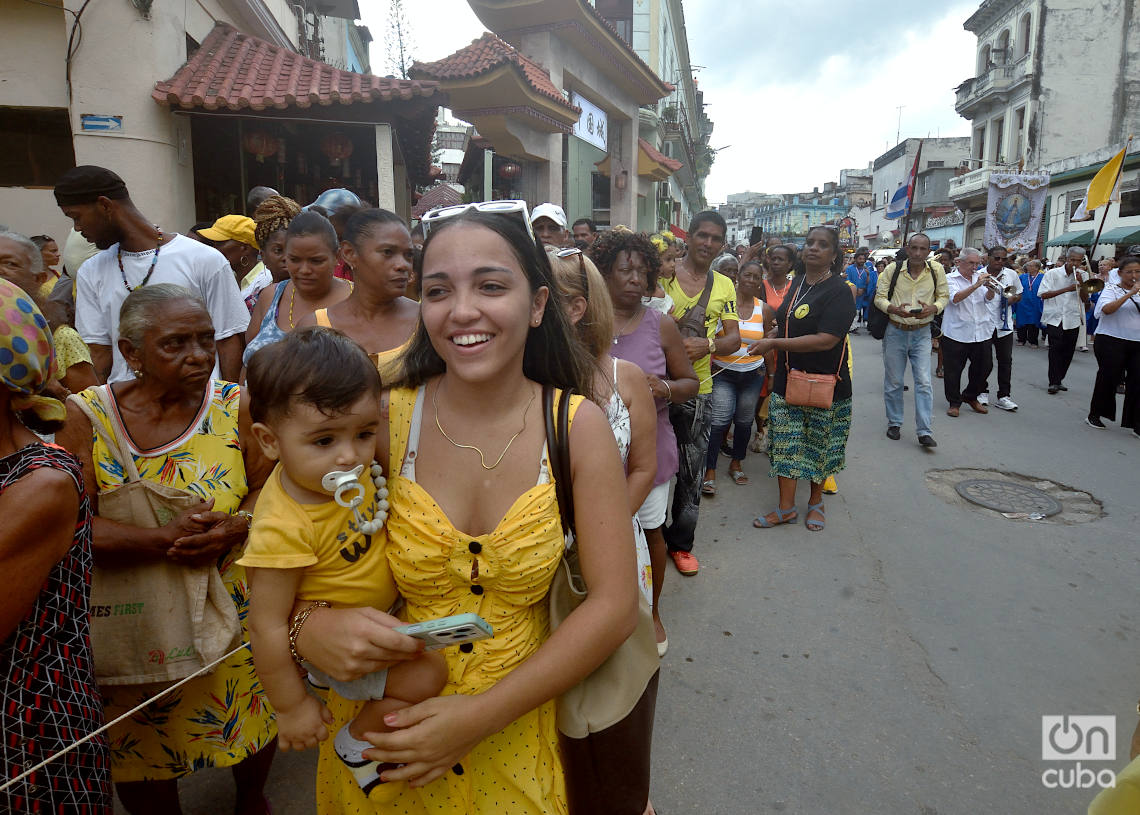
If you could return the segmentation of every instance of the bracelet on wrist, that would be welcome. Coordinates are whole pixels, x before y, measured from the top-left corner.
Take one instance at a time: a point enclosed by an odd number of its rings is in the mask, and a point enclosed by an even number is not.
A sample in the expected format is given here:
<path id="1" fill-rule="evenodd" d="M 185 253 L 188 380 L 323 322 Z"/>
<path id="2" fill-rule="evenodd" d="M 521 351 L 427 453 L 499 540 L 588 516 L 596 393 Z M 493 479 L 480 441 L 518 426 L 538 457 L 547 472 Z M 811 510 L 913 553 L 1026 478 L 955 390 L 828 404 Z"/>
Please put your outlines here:
<path id="1" fill-rule="evenodd" d="M 296 641 L 305 623 L 312 612 L 318 608 L 331 608 L 331 604 L 326 601 L 314 601 L 296 614 L 292 619 L 288 635 L 289 647 L 291 655 L 295 662 L 299 665 L 303 664 L 304 659 L 298 652 L 296 648 Z"/>
<path id="2" fill-rule="evenodd" d="M 667 380 L 662 379 L 661 382 L 665 387 L 667 391 L 666 395 L 665 400 L 667 404 L 672 403 L 672 397 L 671 386 Z"/>

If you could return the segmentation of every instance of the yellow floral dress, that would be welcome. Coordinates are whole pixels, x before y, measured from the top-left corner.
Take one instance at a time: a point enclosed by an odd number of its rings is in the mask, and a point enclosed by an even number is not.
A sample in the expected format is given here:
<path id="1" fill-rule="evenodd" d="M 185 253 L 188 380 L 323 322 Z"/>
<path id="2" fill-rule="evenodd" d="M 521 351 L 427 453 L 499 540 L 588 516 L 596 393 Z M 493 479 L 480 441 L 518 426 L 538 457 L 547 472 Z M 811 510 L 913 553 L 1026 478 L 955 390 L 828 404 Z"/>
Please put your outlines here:
<path id="1" fill-rule="evenodd" d="M 260 751 L 277 737 L 275 722 L 247 649 L 226 660 L 211 674 L 192 680 L 109 731 L 113 781 L 124 782 L 178 778 L 205 767 L 229 767 Z M 234 513 L 249 490 L 238 437 L 239 385 L 214 380 L 205 395 L 200 412 L 183 435 L 158 449 L 143 451 L 130 441 L 131 451 L 140 477 L 215 500 L 214 511 Z M 236 547 L 218 559 L 218 569 L 237 607 L 243 628 L 243 641 L 249 641 L 245 628 L 249 590 L 244 569 L 234 564 L 241 547 Z M 106 719 L 114 719 L 170 683 L 156 685 L 102 686 Z M 98 491 L 101 495 L 124 484 L 124 472 L 98 433 L 93 433 L 93 459 Z M 117 427 L 121 436 L 129 439 L 117 410 L 108 415 L 94 388 L 79 394 L 100 419 L 101 429 L 113 438 Z"/>
<path id="2" fill-rule="evenodd" d="M 62 378 L 67 375 L 68 369 L 74 365 L 85 362 L 92 363 L 89 349 L 75 329 L 67 325 L 61 325 L 53 332 L 53 341 L 56 351 L 58 376 Z"/>
<path id="3" fill-rule="evenodd" d="M 483 693 L 533 654 L 550 634 L 546 596 L 562 555 L 563 541 L 554 486 L 543 462 L 538 483 L 520 496 L 491 533 L 475 537 L 456 530 L 429 494 L 413 480 L 423 390 L 400 389 L 391 392 L 389 425 L 391 446 L 389 489 L 388 556 L 399 589 L 407 604 L 400 615 L 412 623 L 460 613 L 478 613 L 493 627 L 495 637 L 445 651 L 450 677 L 442 695 Z M 412 789 L 402 782 L 372 794 L 384 803 L 369 801 L 333 751 L 331 738 L 321 744 L 317 781 L 318 814 L 382 813 L 386 815 L 565 815 L 567 809 L 553 702 L 548 701 L 482 741 L 451 772 L 423 788 Z M 329 693 L 329 706 L 336 719 L 332 733 L 353 717 L 362 703 L 349 702 Z M 582 398 L 572 397 L 571 417 Z"/>

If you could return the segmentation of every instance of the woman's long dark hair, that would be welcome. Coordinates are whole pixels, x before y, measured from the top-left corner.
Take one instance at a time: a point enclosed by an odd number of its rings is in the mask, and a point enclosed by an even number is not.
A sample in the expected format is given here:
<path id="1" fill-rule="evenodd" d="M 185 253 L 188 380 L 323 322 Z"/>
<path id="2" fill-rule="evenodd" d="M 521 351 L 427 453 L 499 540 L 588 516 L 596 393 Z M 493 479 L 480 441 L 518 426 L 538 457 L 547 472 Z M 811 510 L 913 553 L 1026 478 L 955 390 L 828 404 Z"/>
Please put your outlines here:
<path id="1" fill-rule="evenodd" d="M 512 215 L 482 213 L 472 210 L 442 221 L 430 230 L 416 264 L 416 279 L 422 282 L 424 261 L 435 238 L 441 233 L 460 224 L 474 224 L 491 230 L 505 240 L 526 275 L 532 294 L 544 286 L 550 291 L 540 326 L 530 328 L 525 345 L 523 364 L 524 376 L 533 381 L 590 397 L 595 362 L 576 337 L 576 332 L 566 316 L 563 299 L 554 280 L 549 261 L 542 247 L 526 230 L 521 221 Z M 418 387 L 446 370 L 445 364 L 432 345 L 421 318 L 407 348 L 400 358 L 401 376 L 395 386 Z"/>

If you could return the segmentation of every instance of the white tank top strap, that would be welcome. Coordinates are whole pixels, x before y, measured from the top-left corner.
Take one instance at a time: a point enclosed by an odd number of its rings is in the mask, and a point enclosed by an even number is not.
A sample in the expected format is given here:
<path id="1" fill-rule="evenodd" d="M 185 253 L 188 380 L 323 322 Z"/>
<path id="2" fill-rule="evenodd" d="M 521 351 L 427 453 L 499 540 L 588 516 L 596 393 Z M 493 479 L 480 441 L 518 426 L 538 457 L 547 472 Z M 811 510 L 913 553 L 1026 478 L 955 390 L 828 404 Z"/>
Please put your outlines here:
<path id="1" fill-rule="evenodd" d="M 425 386 L 421 385 L 418 389 L 409 430 L 409 434 L 404 458 L 399 475 L 411 481 L 415 481 L 415 462 L 421 430 L 423 405 L 425 393 Z"/>

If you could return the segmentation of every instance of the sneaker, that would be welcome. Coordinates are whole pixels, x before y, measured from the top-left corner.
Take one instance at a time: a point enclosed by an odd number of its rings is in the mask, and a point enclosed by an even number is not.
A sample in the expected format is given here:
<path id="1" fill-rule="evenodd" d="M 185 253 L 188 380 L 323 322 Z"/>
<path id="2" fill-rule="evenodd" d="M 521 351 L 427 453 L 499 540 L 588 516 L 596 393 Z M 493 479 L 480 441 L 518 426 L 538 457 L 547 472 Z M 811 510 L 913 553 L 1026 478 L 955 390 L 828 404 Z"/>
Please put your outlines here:
<path id="1" fill-rule="evenodd" d="M 988 392 L 981 392 L 978 396 L 976 401 L 984 405 L 989 405 L 989 397 Z"/>
<path id="2" fill-rule="evenodd" d="M 1140 439 L 1140 430 L 1132 429 L 1132 434 L 1135 438 Z"/>
<path id="3" fill-rule="evenodd" d="M 833 495 L 838 493 L 838 488 L 836 480 L 833 476 L 827 476 L 822 486 L 822 492 L 825 494 Z"/>
<path id="4" fill-rule="evenodd" d="M 1055 385 L 1049 385 L 1047 389 L 1048 394 L 1053 395 L 1059 392 L 1060 388 Z"/>
<path id="5" fill-rule="evenodd" d="M 1033 349 L 1039 349 L 1040 345 L 1035 343 L 1031 343 L 1030 346 Z"/>
<path id="6" fill-rule="evenodd" d="M 1099 429 L 1104 429 L 1105 426 L 1099 417 L 1100 416 L 1090 415 L 1085 418 L 1085 422 L 1088 426 Z"/>
<path id="7" fill-rule="evenodd" d="M 1014 411 L 1018 409 L 1018 405 L 1008 396 L 1001 397 L 994 403 L 996 407 L 1008 411 Z"/>
<path id="8" fill-rule="evenodd" d="M 682 575 L 689 576 L 696 575 L 699 571 L 700 565 L 698 560 L 691 552 L 679 551 L 670 551 L 670 555 L 677 569 Z"/>
<path id="9" fill-rule="evenodd" d="M 891 425 L 887 428 L 886 435 L 888 439 L 895 440 L 899 440 L 901 436 L 900 427 Z"/>
<path id="10" fill-rule="evenodd" d="M 918 441 L 921 446 L 931 448 L 937 447 L 937 443 L 931 435 L 926 434 L 918 437 Z"/>
<path id="11" fill-rule="evenodd" d="M 1022 341 L 1017 341 L 1017 346 L 1022 347 L 1026 346 L 1026 342 Z"/>
<path id="12" fill-rule="evenodd" d="M 1067 391 L 1069 390 L 1066 386 L 1062 384 L 1058 384 L 1057 387 L 1060 391 Z"/>

